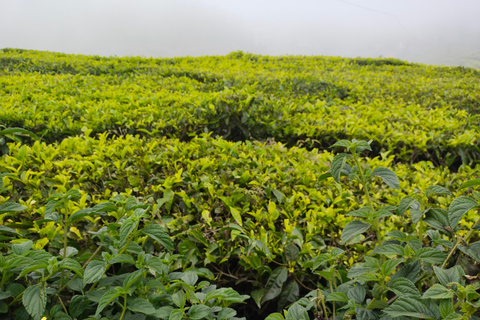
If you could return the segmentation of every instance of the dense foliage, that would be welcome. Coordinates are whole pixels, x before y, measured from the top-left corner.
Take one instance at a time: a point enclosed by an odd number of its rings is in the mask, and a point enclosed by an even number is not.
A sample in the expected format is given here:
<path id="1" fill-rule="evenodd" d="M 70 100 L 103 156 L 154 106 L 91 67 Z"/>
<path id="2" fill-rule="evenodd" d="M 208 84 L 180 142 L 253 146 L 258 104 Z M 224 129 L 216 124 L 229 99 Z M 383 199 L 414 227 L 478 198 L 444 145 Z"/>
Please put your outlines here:
<path id="1" fill-rule="evenodd" d="M 0 51 L 0 120 L 4 127 L 0 134 L 0 251 L 0 311 L 6 319 L 102 319 L 139 320 L 162 319 L 353 319 L 478 319 L 480 304 L 479 284 L 480 242 L 477 209 L 480 203 L 477 159 L 480 155 L 478 144 L 479 70 L 425 66 L 392 59 L 352 59 L 317 57 L 267 57 L 235 52 L 225 57 L 158 59 L 92 57 L 10 49 Z"/>

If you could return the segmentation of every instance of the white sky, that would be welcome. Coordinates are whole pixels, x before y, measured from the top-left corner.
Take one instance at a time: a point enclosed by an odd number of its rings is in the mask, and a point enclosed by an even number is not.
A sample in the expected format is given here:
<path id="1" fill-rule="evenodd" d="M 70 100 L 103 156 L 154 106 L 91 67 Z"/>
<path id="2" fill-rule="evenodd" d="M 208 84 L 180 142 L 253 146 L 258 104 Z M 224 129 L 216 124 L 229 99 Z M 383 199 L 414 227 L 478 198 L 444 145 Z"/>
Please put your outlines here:
<path id="1" fill-rule="evenodd" d="M 41 0 L 0 0 L 0 49 L 5 47 L 56 51 L 70 53 L 126 56 L 124 55 L 163 57 L 213 55 L 223 55 L 236 50 L 260 54 L 279 55 L 291 54 L 378 57 L 396 57 L 404 60 L 437 64 L 460 64 L 461 58 L 480 53 L 480 0 L 254 0 Z"/>

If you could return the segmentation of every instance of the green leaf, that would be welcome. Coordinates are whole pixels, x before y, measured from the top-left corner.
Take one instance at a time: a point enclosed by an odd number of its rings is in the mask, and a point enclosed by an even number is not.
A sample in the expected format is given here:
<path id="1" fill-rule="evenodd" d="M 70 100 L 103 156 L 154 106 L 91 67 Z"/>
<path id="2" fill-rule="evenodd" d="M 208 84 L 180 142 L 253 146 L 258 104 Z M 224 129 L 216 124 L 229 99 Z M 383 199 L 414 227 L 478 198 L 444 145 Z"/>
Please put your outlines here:
<path id="1" fill-rule="evenodd" d="M 250 294 L 252 298 L 255 302 L 259 309 L 261 309 L 261 300 L 264 294 L 264 290 L 265 291 L 262 287 L 262 289 L 257 289 L 252 291 Z"/>
<path id="2" fill-rule="evenodd" d="M 306 309 L 297 302 L 290 306 L 287 311 L 286 320 L 310 320 L 310 318 L 307 313 Z"/>
<path id="3" fill-rule="evenodd" d="M 409 263 L 402 266 L 400 270 L 395 273 L 391 276 L 391 281 L 392 281 L 398 278 L 406 278 L 415 283 L 418 279 L 422 270 L 421 263 L 418 259 L 414 261 Z"/>
<path id="4" fill-rule="evenodd" d="M 133 272 L 128 274 L 126 278 L 124 279 L 123 284 L 123 289 L 126 291 L 140 279 L 143 275 L 144 270 L 137 270 Z"/>
<path id="5" fill-rule="evenodd" d="M 402 260 L 404 259 L 390 259 L 388 260 L 387 260 L 382 263 L 380 271 L 383 276 L 389 276 L 395 271 L 397 266 L 404 261 Z"/>
<path id="6" fill-rule="evenodd" d="M 67 269 L 75 272 L 77 275 L 82 276 L 83 276 L 83 271 L 81 265 L 75 260 L 70 258 L 66 258 L 61 261 L 58 263 L 59 269 Z"/>
<path id="7" fill-rule="evenodd" d="M 345 293 L 339 292 L 332 292 L 334 293 L 330 293 L 326 298 L 326 301 L 330 301 L 341 302 L 347 303 L 349 299 Z"/>
<path id="8" fill-rule="evenodd" d="M 98 215 L 98 211 L 97 211 L 93 208 L 85 208 L 87 209 L 82 209 L 77 211 L 70 216 L 67 221 L 71 223 L 86 216 L 89 216 Z"/>
<path id="9" fill-rule="evenodd" d="M 465 272 L 464 271 L 459 265 L 455 265 L 455 266 L 449 269 L 443 269 L 436 266 L 432 267 L 438 280 L 442 285 L 447 286 L 451 283 L 457 283 L 461 285 L 463 285 L 464 281 L 463 280 L 463 276 L 465 276 Z"/>
<path id="10" fill-rule="evenodd" d="M 106 269 L 106 265 L 104 261 L 96 260 L 91 260 L 85 269 L 84 272 L 83 286 L 85 287 L 86 285 L 90 283 L 94 283 L 98 281 L 102 278 L 105 273 Z"/>
<path id="11" fill-rule="evenodd" d="M 452 193 L 447 189 L 441 186 L 435 185 L 431 186 L 429 186 L 425 191 L 426 198 L 427 197 L 429 197 L 435 194 L 444 194 L 451 195 Z"/>
<path id="12" fill-rule="evenodd" d="M 480 179 L 472 179 L 474 180 L 470 180 L 462 184 L 459 189 L 461 189 L 469 187 L 476 186 L 480 185 Z"/>
<path id="13" fill-rule="evenodd" d="M 365 288 L 363 286 L 357 285 L 357 286 L 350 288 L 351 289 L 347 292 L 347 296 L 349 299 L 353 299 L 357 304 L 361 304 L 365 301 L 366 293 L 367 293 Z"/>
<path id="14" fill-rule="evenodd" d="M 198 280 L 198 275 L 192 272 L 186 272 L 181 278 L 185 283 L 191 286 L 195 286 L 195 285 Z"/>
<path id="15" fill-rule="evenodd" d="M 277 267 L 272 273 L 269 278 L 265 287 L 265 293 L 262 299 L 262 303 L 273 299 L 280 295 L 283 285 L 287 279 L 288 275 L 288 269 L 285 267 Z"/>
<path id="16" fill-rule="evenodd" d="M 78 317 L 79 315 L 83 313 L 88 305 L 88 302 L 85 296 L 77 295 L 73 296 L 70 302 L 69 309 L 70 315 L 74 318 Z"/>
<path id="17" fill-rule="evenodd" d="M 296 261 L 298 259 L 300 250 L 299 249 L 294 243 L 290 243 L 285 249 L 285 256 L 288 262 Z"/>
<path id="18" fill-rule="evenodd" d="M 127 308 L 131 311 L 135 312 L 139 312 L 148 315 L 152 315 L 156 313 L 157 311 L 151 302 L 143 298 L 136 298 L 132 300 L 128 300 L 128 304 Z"/>
<path id="19" fill-rule="evenodd" d="M 6 232 L 7 233 L 12 233 L 16 235 L 21 235 L 18 232 L 11 228 L 4 226 L 0 225 L 0 233 Z"/>
<path id="20" fill-rule="evenodd" d="M 453 200 L 449 207 L 448 211 L 448 215 L 449 225 L 452 230 L 457 231 L 458 229 L 458 223 L 461 219 L 463 215 L 473 208 L 477 206 L 477 202 L 473 199 L 465 196 L 461 196 Z"/>
<path id="21" fill-rule="evenodd" d="M 217 315 L 217 320 L 226 320 L 236 316 L 237 313 L 238 312 L 233 309 L 229 308 L 221 308 L 223 309 L 219 311 Z"/>
<path id="22" fill-rule="evenodd" d="M 171 312 L 169 317 L 168 320 L 179 320 L 183 319 L 183 311 L 179 309 L 176 309 Z"/>
<path id="23" fill-rule="evenodd" d="M 343 244 L 344 244 L 353 237 L 366 231 L 370 228 L 371 224 L 358 220 L 353 220 L 346 225 L 341 234 L 341 240 Z"/>
<path id="24" fill-rule="evenodd" d="M 401 296 L 387 308 L 383 310 L 383 312 L 393 318 L 402 316 L 407 317 L 413 317 L 423 319 L 435 320 L 441 318 L 438 306 L 429 300 L 422 300 L 415 297 L 409 296 Z"/>
<path id="25" fill-rule="evenodd" d="M 452 292 L 441 284 L 435 284 L 423 293 L 422 299 L 436 299 L 434 300 L 443 299 L 449 299 L 453 297 L 453 292 Z"/>
<path id="26" fill-rule="evenodd" d="M 25 135 L 30 137 L 36 140 L 40 139 L 39 138 L 37 135 L 30 131 L 20 128 L 12 127 L 14 128 L 7 128 L 1 131 L 0 132 L 0 136 L 9 135 Z"/>
<path id="27" fill-rule="evenodd" d="M 290 304 L 298 300 L 300 292 L 300 289 L 298 284 L 295 280 L 291 280 L 285 287 L 281 292 L 278 304 L 278 308 L 284 308 L 285 306 Z"/>
<path id="28" fill-rule="evenodd" d="M 451 229 L 449 224 L 448 215 L 448 211 L 445 210 L 440 208 L 431 208 L 425 213 L 425 217 L 423 221 L 428 225 L 438 230 L 444 234 L 450 234 L 450 231 L 447 229 Z"/>
<path id="29" fill-rule="evenodd" d="M 145 234 L 149 236 L 153 239 L 157 241 L 168 250 L 173 251 L 175 248 L 171 239 L 163 227 L 157 224 L 150 224 L 141 231 Z"/>
<path id="30" fill-rule="evenodd" d="M 334 179 L 338 184 L 340 181 L 340 176 L 343 169 L 346 164 L 346 162 L 350 157 L 349 155 L 344 153 L 340 153 L 335 156 L 331 162 L 330 171 Z"/>
<path id="31" fill-rule="evenodd" d="M 285 319 L 282 314 L 278 313 L 273 313 L 269 315 L 264 319 L 267 320 L 283 320 Z"/>
<path id="32" fill-rule="evenodd" d="M 24 210 L 28 208 L 17 203 L 11 202 L 6 202 L 0 205 L 0 214 L 12 212 L 19 212 Z"/>
<path id="33" fill-rule="evenodd" d="M 130 217 L 121 224 L 119 235 L 120 233 L 120 247 L 123 247 L 127 242 L 127 238 L 137 227 L 139 222 L 138 218 L 134 217 Z"/>
<path id="34" fill-rule="evenodd" d="M 211 311 L 211 307 L 204 305 L 199 304 L 191 306 L 188 312 L 188 315 L 190 319 L 195 320 L 203 319 L 209 315 Z"/>
<path id="35" fill-rule="evenodd" d="M 284 199 L 285 199 L 285 195 L 280 191 L 276 189 L 275 188 L 272 192 L 275 196 L 276 197 L 279 204 L 283 203 Z"/>
<path id="36" fill-rule="evenodd" d="M 47 301 L 47 297 L 46 288 L 39 284 L 29 286 L 25 291 L 22 298 L 23 304 L 28 313 L 36 320 L 40 320 L 44 313 L 46 306 Z"/>
<path id="37" fill-rule="evenodd" d="M 387 289 L 393 292 L 398 296 L 400 297 L 404 295 L 408 295 L 420 297 L 421 296 L 418 290 L 413 282 L 406 278 L 401 277 L 403 278 L 397 278 L 391 281 L 389 285 L 388 284 Z"/>
<path id="38" fill-rule="evenodd" d="M 414 257 L 420 259 L 424 262 L 425 262 L 432 264 L 443 264 L 443 263 L 447 257 L 447 253 L 438 250 L 433 248 L 425 247 L 420 249 L 416 252 Z"/>
<path id="39" fill-rule="evenodd" d="M 31 249 L 33 242 L 30 240 L 17 244 L 13 244 L 12 247 L 12 252 L 17 255 L 22 255 Z"/>
<path id="40" fill-rule="evenodd" d="M 123 295 L 123 291 L 121 287 L 115 287 L 117 288 L 108 291 L 103 294 L 99 301 L 95 315 L 99 315 L 104 308 L 108 305 L 115 299 Z"/>
<path id="41" fill-rule="evenodd" d="M 420 207 L 420 205 L 417 200 L 410 196 L 407 196 L 401 199 L 397 209 L 397 214 L 403 216 L 408 209 L 412 208 L 412 206 L 419 207 Z M 416 203 L 416 205 L 413 204 Z"/>
<path id="42" fill-rule="evenodd" d="M 352 148 L 352 143 L 350 141 L 346 140 L 340 140 L 338 141 L 332 145 L 331 144 L 330 148 L 337 147 L 343 147 L 349 149 L 351 146 Z"/>
<path id="43" fill-rule="evenodd" d="M 480 242 L 476 242 L 468 246 L 463 246 L 459 245 L 458 248 L 460 251 L 469 256 L 473 259 L 478 262 L 480 262 Z"/>
<path id="44" fill-rule="evenodd" d="M 396 174 L 390 169 L 383 167 L 378 167 L 373 170 L 371 175 L 374 176 L 380 177 L 388 186 L 394 189 L 399 189 L 399 180 Z"/>
<path id="45" fill-rule="evenodd" d="M 131 255 L 127 254 L 121 254 L 116 256 L 107 262 L 110 264 L 121 263 L 123 263 L 136 264 L 134 259 Z"/>
<path id="46" fill-rule="evenodd" d="M 394 244 L 388 244 L 375 247 L 371 254 L 382 254 L 388 256 L 393 256 L 397 255 L 402 256 L 405 254 L 404 248 L 400 245 Z"/>
<path id="47" fill-rule="evenodd" d="M 453 301 L 449 299 L 445 299 L 440 301 L 439 306 L 440 311 L 442 319 L 444 319 L 451 314 L 454 314 L 455 312 Z"/>
<path id="48" fill-rule="evenodd" d="M 181 291 L 178 291 L 171 296 L 172 298 L 172 300 L 177 307 L 182 308 L 185 306 L 186 300 L 186 295 L 183 290 L 179 290 Z"/>

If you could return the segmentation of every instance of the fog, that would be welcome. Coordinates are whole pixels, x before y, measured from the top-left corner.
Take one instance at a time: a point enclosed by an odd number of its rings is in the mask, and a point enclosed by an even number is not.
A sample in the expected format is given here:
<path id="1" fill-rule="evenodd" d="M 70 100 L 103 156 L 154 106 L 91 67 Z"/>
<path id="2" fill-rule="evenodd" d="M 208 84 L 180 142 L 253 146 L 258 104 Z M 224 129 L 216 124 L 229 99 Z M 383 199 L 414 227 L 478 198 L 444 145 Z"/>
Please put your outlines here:
<path id="1" fill-rule="evenodd" d="M 109 56 L 131 56 L 160 57 L 222 55 L 239 50 L 256 54 L 275 55 L 318 55 L 356 57 L 393 57 L 409 61 L 433 64 L 480 66 L 480 1 L 476 0 L 258 0 L 138 0 L 134 1 L 118 0 L 1 0 L 0 5 L 0 48 L 6 47 Z"/>

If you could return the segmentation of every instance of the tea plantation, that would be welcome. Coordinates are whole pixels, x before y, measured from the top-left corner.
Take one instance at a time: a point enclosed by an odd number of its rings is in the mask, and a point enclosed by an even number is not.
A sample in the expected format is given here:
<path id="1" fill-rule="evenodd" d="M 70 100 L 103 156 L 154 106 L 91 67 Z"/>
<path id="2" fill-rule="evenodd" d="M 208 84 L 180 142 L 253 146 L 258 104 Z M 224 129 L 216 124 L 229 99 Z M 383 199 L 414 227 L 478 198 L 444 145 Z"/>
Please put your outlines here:
<path id="1" fill-rule="evenodd" d="M 234 52 L 226 56 L 162 59 L 97 57 L 5 48 L 0 51 L 0 318 L 5 319 L 63 320 L 70 319 L 152 320 L 243 319 L 293 320 L 302 319 L 480 319 L 480 226 L 478 212 L 480 203 L 480 71 L 471 68 L 429 66 L 392 59 L 378 59 L 296 56 L 271 57 Z"/>

